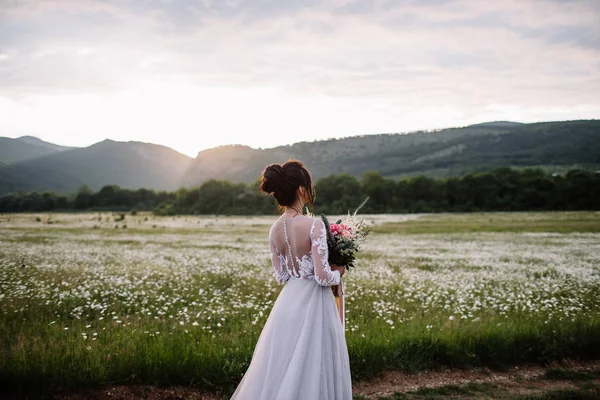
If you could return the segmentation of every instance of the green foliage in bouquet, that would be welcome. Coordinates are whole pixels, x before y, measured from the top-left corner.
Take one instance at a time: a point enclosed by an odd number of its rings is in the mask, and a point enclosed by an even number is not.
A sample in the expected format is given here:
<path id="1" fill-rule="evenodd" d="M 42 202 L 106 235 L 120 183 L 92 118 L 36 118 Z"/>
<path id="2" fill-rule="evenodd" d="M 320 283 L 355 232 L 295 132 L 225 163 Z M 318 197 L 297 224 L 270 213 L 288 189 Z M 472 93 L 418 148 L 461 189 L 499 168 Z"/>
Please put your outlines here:
<path id="1" fill-rule="evenodd" d="M 321 218 L 324 223 L 326 231 L 327 242 L 328 246 L 328 262 L 331 264 L 340 265 L 338 266 L 345 265 L 350 268 L 350 266 L 346 261 L 342 254 L 336 251 L 336 244 L 334 236 L 331 230 L 330 223 L 325 215 L 321 215 Z M 349 260 L 351 262 L 355 260 Z"/>

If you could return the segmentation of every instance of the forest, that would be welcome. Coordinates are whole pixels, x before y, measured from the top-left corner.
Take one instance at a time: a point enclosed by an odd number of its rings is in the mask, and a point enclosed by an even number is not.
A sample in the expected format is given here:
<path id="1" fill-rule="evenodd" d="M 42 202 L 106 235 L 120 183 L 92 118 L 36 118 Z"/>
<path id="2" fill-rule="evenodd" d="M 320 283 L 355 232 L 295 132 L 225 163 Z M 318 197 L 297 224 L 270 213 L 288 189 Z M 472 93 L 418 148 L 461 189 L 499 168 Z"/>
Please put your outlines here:
<path id="1" fill-rule="evenodd" d="M 331 175 L 318 179 L 315 184 L 317 194 L 314 213 L 342 214 L 352 210 L 366 197 L 371 198 L 361 212 L 366 213 L 413 213 L 503 211 L 600 210 L 600 173 L 587 170 L 574 169 L 561 173 L 551 173 L 541 169 L 516 169 L 504 167 L 487 172 L 467 174 L 463 176 L 437 179 L 424 176 L 395 180 L 383 177 L 378 171 L 365 172 L 360 179 L 345 173 Z M 145 189 L 131 190 L 108 184 L 96 192 L 84 186 L 68 197 L 51 192 L 19 192 L 0 196 L 0 213 L 25 212 L 74 211 L 151 211 L 158 215 L 274 215 L 277 211 L 276 204 L 271 197 L 260 193 L 258 180 L 250 184 L 218 180 L 210 180 L 194 188 L 182 188 L 176 191 L 157 191 Z"/>

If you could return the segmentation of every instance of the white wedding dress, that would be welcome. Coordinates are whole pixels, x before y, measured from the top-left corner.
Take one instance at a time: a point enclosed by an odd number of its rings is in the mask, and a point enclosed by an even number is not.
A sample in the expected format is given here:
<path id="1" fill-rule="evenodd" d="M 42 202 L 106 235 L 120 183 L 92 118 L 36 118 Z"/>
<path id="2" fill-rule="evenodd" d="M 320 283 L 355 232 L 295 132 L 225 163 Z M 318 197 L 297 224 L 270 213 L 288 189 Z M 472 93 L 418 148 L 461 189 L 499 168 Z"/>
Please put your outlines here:
<path id="1" fill-rule="evenodd" d="M 344 331 L 330 286 L 338 284 L 341 280 L 339 271 L 332 271 L 328 263 L 328 253 L 325 227 L 320 219 L 299 216 L 294 218 L 280 219 L 273 224 L 269 233 L 271 258 L 276 281 L 285 284 L 274 305 L 257 342 L 250 365 L 231 399 L 240 400 L 352 400 L 352 387 L 348 353 Z"/>

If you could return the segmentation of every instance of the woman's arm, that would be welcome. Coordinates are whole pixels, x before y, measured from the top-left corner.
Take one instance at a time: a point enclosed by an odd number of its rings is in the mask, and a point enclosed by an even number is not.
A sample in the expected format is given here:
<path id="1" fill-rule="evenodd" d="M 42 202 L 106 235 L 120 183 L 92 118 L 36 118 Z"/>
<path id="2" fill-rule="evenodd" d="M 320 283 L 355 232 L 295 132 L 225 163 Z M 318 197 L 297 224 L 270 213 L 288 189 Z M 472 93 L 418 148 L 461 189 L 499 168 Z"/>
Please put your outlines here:
<path id="1" fill-rule="evenodd" d="M 311 231 L 311 249 L 315 273 L 315 279 L 318 284 L 324 286 L 331 286 L 339 284 L 341 276 L 339 270 L 332 271 L 328 261 L 328 250 L 325 227 L 323 221 L 318 218 L 313 224 Z"/>

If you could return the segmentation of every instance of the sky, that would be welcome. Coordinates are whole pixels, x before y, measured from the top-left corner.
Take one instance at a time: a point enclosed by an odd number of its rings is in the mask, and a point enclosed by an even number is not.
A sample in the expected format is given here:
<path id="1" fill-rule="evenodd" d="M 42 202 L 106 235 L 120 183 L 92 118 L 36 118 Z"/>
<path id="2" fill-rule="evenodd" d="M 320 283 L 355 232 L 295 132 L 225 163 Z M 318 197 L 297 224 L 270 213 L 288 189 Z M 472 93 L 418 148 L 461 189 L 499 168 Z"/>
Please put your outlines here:
<path id="1" fill-rule="evenodd" d="M 322 0 L 0 0 L 0 136 L 32 135 L 60 145 L 87 146 L 105 139 L 149 142 L 166 145 L 193 157 L 201 150 L 225 144 L 243 144 L 260 148 L 335 137 L 435 129 L 499 120 L 527 122 L 600 118 L 600 1 L 596 0 Z"/>

